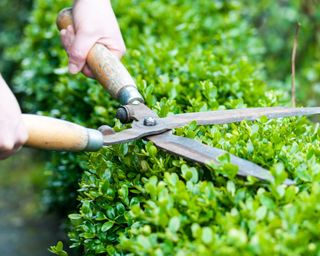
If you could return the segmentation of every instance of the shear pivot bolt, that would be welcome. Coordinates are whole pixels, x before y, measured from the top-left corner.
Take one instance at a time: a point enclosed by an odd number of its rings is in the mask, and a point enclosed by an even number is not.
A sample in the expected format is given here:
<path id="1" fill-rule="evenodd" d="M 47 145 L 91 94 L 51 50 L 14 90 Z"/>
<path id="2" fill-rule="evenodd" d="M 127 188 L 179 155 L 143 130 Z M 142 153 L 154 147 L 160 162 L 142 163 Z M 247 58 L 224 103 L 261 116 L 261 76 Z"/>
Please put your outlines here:
<path id="1" fill-rule="evenodd" d="M 122 124 L 123 123 L 127 123 L 131 120 L 130 119 L 127 109 L 125 107 L 121 107 L 117 110 L 116 114 L 116 118 L 120 120 Z"/>
<path id="2" fill-rule="evenodd" d="M 147 126 L 155 126 L 157 123 L 155 118 L 153 117 L 145 117 L 144 120 L 144 125 Z"/>

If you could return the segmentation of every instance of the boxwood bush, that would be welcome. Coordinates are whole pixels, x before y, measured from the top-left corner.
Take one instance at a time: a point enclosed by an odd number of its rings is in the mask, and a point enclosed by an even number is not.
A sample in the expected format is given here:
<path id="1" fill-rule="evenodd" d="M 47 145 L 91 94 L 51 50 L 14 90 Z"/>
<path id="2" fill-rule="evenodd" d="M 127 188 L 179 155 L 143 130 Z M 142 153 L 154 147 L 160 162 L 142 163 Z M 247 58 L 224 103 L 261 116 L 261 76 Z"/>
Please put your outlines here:
<path id="1" fill-rule="evenodd" d="M 157 149 L 152 143 L 141 140 L 105 148 L 96 153 L 74 154 L 66 153 L 54 154 L 48 170 L 51 179 L 44 200 L 51 209 L 69 212 L 69 234 L 71 247 L 79 247 L 83 255 L 222 255 L 269 255 L 320 255 L 319 197 L 320 193 L 319 126 L 313 124 L 305 118 L 289 118 L 274 120 L 261 119 L 257 121 L 204 127 L 194 123 L 175 130 L 175 134 L 198 140 L 206 144 L 217 147 L 254 162 L 272 171 L 275 178 L 273 183 L 262 182 L 249 177 L 245 179 L 236 176 L 237 168 L 229 163 L 228 155 L 221 156 L 222 167 L 201 166 Z M 289 102 L 287 93 L 280 90 L 270 90 L 263 81 L 262 59 L 263 45 L 256 35 L 256 31 L 242 17 L 242 10 L 246 7 L 239 1 L 194 1 L 190 0 L 158 1 L 112 1 L 128 48 L 124 62 L 135 80 L 148 105 L 161 116 L 186 112 L 232 108 L 285 105 Z M 81 75 L 71 76 L 66 73 L 67 58 L 60 45 L 54 22 L 58 10 L 66 6 L 66 0 L 36 0 L 30 24 L 25 29 L 26 38 L 18 47 L 11 49 L 11 58 L 21 61 L 21 71 L 15 76 L 15 90 L 25 93 L 24 106 L 27 111 L 51 115 L 91 127 L 96 127 L 106 123 L 118 130 L 125 128 L 114 117 L 118 104 L 94 81 L 85 78 Z M 67 255 L 59 243 L 50 250 L 59 255 Z M 281 185 L 287 177 L 295 180 L 298 185 L 287 187 Z"/>

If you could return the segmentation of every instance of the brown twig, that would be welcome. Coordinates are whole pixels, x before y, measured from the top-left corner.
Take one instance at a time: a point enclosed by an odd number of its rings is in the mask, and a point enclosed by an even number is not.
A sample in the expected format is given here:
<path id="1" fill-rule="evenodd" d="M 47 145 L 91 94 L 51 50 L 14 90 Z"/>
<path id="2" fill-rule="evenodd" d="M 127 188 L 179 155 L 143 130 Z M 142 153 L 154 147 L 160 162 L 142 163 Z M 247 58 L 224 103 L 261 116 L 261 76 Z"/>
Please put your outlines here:
<path id="1" fill-rule="evenodd" d="M 291 73 L 292 79 L 291 96 L 291 103 L 292 107 L 295 107 L 296 105 L 296 93 L 295 76 L 295 66 L 296 52 L 298 44 L 298 35 L 300 27 L 300 23 L 297 23 L 296 25 L 296 29 L 295 34 L 293 47 L 292 54 L 291 63 L 292 75 Z"/>

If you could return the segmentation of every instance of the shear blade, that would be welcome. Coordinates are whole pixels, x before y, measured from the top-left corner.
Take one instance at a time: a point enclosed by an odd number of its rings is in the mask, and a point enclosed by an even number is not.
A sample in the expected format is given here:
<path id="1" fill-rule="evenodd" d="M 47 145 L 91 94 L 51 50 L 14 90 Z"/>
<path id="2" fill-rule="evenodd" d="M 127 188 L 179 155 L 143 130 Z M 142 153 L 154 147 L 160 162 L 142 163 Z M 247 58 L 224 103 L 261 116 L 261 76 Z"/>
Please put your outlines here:
<path id="1" fill-rule="evenodd" d="M 245 120 L 256 120 L 264 116 L 268 117 L 269 119 L 289 117 L 292 116 L 304 116 L 320 114 L 320 107 L 296 108 L 277 107 L 255 108 L 236 109 L 189 113 L 179 114 L 162 118 L 156 118 L 157 125 L 153 126 L 146 126 L 143 124 L 144 120 L 143 119 L 144 113 L 150 114 L 149 108 L 142 104 L 137 105 L 128 105 L 127 108 L 132 109 L 139 121 L 134 121 L 132 124 L 132 128 L 113 134 L 104 137 L 104 145 L 109 145 L 123 143 L 146 137 L 152 135 L 160 134 L 168 130 L 185 126 L 191 122 L 196 121 L 198 125 L 205 125 L 224 124 L 238 122 Z M 148 111 L 145 110 L 147 107 Z"/>
<path id="2" fill-rule="evenodd" d="M 271 173 L 267 170 L 251 162 L 241 158 L 235 156 L 223 150 L 205 145 L 195 140 L 187 138 L 174 135 L 170 131 L 158 135 L 148 136 L 147 139 L 151 141 L 158 147 L 164 150 L 169 152 L 183 157 L 183 158 L 203 164 L 208 164 L 211 162 L 218 162 L 218 157 L 226 153 L 230 154 L 230 163 L 237 165 L 239 169 L 237 175 L 246 177 L 251 176 L 263 180 L 272 182 L 274 178 Z M 286 185 L 292 185 L 296 183 L 292 180 L 286 179 L 284 183 Z"/>
<path id="3" fill-rule="evenodd" d="M 171 116 L 165 118 L 161 118 L 161 122 L 167 125 L 167 127 L 172 129 L 184 126 L 188 124 L 193 121 L 196 121 L 198 125 L 224 124 L 238 122 L 245 120 L 253 121 L 265 116 L 270 119 L 281 118 L 295 116 L 304 116 L 320 114 L 320 107 L 295 108 L 279 107 L 268 107 L 264 108 L 252 108 L 236 109 L 222 110 L 202 112 L 190 113 L 179 114 Z"/>

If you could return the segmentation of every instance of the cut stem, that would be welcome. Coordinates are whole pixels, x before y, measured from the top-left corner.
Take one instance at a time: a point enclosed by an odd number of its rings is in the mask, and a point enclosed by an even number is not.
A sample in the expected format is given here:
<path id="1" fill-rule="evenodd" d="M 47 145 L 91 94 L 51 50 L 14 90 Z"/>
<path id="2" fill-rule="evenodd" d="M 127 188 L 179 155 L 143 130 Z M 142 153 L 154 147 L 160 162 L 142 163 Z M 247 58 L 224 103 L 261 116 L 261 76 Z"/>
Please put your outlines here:
<path id="1" fill-rule="evenodd" d="M 300 23 L 297 23 L 296 26 L 296 28 L 294 40 L 292 53 L 291 64 L 291 68 L 292 72 L 291 76 L 292 78 L 291 95 L 291 103 L 292 107 L 296 107 L 296 92 L 295 75 L 295 66 L 296 52 L 298 44 L 298 35 L 300 27 Z"/>

